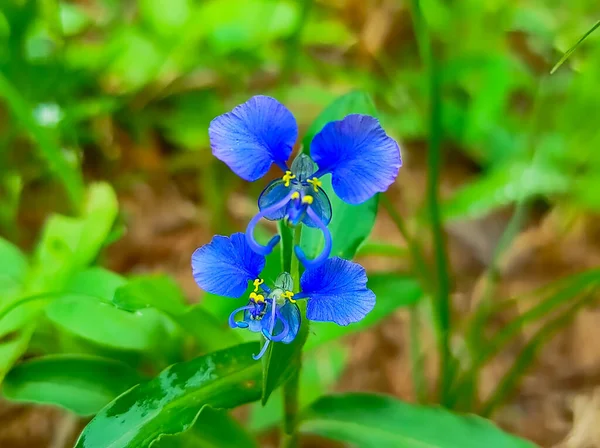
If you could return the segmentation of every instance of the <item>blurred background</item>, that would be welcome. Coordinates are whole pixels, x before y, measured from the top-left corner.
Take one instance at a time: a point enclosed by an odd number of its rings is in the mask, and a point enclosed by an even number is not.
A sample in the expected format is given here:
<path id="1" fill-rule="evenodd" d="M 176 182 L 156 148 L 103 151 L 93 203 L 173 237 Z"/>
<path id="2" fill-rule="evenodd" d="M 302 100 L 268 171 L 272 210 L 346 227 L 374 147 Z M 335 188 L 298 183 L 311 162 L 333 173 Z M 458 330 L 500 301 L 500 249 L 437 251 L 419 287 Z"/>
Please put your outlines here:
<path id="1" fill-rule="evenodd" d="M 31 252 L 49 213 L 75 214 L 81 209 L 85 185 L 97 180 L 109 181 L 117 192 L 121 212 L 99 264 L 123 274 L 161 272 L 174 276 L 191 302 L 203 300 L 188 267 L 191 252 L 214 235 L 242 230 L 256 208 L 256 198 L 267 182 L 245 183 L 211 155 L 207 130 L 210 120 L 257 94 L 273 95 L 295 114 L 302 134 L 324 108 L 342 94 L 358 90 L 372 96 L 385 130 L 401 143 L 404 166 L 387 196 L 429 252 L 431 244 L 423 230 L 428 128 L 428 80 L 416 40 L 409 2 L 400 0 L 78 0 L 0 0 L 0 235 Z M 591 35 L 553 76 L 548 75 L 555 62 L 600 18 L 600 4 L 593 0 L 422 0 L 421 7 L 430 30 L 440 71 L 444 160 L 440 186 L 444 227 L 447 235 L 454 312 L 458 326 L 481 296 L 481 282 L 517 201 L 529 201 L 513 240 L 499 261 L 497 296 L 506 298 L 528 293 L 558 278 L 600 265 L 600 150 L 600 32 Z M 513 397 L 492 416 L 502 427 L 545 446 L 600 447 L 600 349 L 600 310 L 588 306 L 548 339 Z M 318 364 L 328 389 L 388 392 L 408 401 L 415 399 L 410 373 L 407 312 L 398 311 L 364 332 L 346 338 L 333 358 Z M 54 447 L 63 414 L 59 410 L 0 402 L 0 447 Z M 410 270 L 405 243 L 382 206 L 370 243 L 359 258 L 370 270 Z M 513 361 L 519 342 L 486 367 L 480 378 L 482 393 L 494 386 Z M 496 319 L 499 329 L 520 312 L 519 305 Z M 398 247 L 392 256 L 377 253 L 382 241 Z M 423 351 L 435 350 L 431 335 L 423 331 Z M 436 372 L 434 359 L 425 371 Z"/>

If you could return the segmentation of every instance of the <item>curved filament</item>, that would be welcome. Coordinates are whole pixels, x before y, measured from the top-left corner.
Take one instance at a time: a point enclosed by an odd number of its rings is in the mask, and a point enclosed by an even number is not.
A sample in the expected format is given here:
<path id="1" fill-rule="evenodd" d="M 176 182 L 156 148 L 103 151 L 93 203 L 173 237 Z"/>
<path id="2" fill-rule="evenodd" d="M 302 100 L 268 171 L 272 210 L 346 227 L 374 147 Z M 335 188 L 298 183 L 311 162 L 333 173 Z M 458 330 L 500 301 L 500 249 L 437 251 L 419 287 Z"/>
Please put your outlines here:
<path id="1" fill-rule="evenodd" d="M 282 316 L 278 309 L 276 312 L 276 319 L 278 319 L 282 322 L 283 326 L 283 327 L 282 331 L 278 334 L 277 335 L 269 334 L 270 335 L 265 334 L 265 330 L 263 330 L 263 334 L 269 339 L 274 342 L 280 342 L 288 335 L 290 328 L 289 324 Z"/>
<path id="2" fill-rule="evenodd" d="M 275 324 L 276 310 L 276 304 L 274 301 L 272 304 L 272 309 L 269 328 L 268 334 L 272 335 L 274 328 Z M 253 359 L 257 360 L 261 358 L 263 356 L 267 349 L 271 341 L 270 337 L 266 337 L 265 342 L 258 355 L 253 355 Z M 264 330 L 263 328 L 263 332 L 264 334 Z"/>
<path id="3" fill-rule="evenodd" d="M 241 307 L 235 310 L 230 314 L 229 319 L 229 326 L 232 328 L 247 328 L 249 324 L 243 321 L 239 322 L 235 320 L 235 317 L 239 312 L 249 310 L 253 308 L 253 305 L 246 305 L 248 306 Z"/>
<path id="4" fill-rule="evenodd" d="M 301 247 L 297 245 L 294 247 L 295 253 L 298 258 L 306 268 L 313 269 L 319 266 L 327 260 L 331 252 L 332 244 L 332 240 L 330 232 L 328 228 L 315 212 L 309 207 L 307 207 L 307 214 L 323 233 L 324 237 L 324 247 L 320 254 L 312 260 L 307 258 Z"/>
<path id="5" fill-rule="evenodd" d="M 287 204 L 292 196 L 292 192 L 291 192 L 281 200 L 272 205 L 261 210 L 252 218 L 247 227 L 246 232 L 246 240 L 253 251 L 261 255 L 265 256 L 271 253 L 274 247 L 280 241 L 280 236 L 277 235 L 272 238 L 266 246 L 259 244 L 254 237 L 254 229 L 259 221 L 265 216 L 270 214 L 278 210 Z"/>

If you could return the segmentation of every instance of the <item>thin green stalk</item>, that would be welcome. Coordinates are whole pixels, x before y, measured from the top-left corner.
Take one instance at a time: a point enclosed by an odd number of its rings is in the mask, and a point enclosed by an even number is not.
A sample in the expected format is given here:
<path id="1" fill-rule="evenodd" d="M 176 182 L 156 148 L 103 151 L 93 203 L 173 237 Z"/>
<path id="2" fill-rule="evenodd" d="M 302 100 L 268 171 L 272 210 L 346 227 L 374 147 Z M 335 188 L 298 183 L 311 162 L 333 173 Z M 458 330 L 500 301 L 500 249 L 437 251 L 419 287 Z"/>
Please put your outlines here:
<path id="1" fill-rule="evenodd" d="M 566 52 L 564 54 L 551 70 L 550 73 L 552 76 L 556 71 L 571 55 L 585 39 L 600 26 L 600 19 Z"/>
<path id="2" fill-rule="evenodd" d="M 409 324 L 410 332 L 410 347 L 411 369 L 411 373 L 414 390 L 417 400 L 420 404 L 426 402 L 428 398 L 428 394 L 427 381 L 424 372 L 423 359 L 420 341 L 420 319 L 418 305 L 410 306 L 410 320 Z"/>
<path id="3" fill-rule="evenodd" d="M 302 364 L 301 359 L 298 368 L 283 386 L 284 410 L 284 433 L 282 437 L 281 446 L 284 448 L 296 448 L 298 445 L 298 437 L 296 431 L 297 419 L 299 408 L 299 383 L 300 371 Z M 300 288 L 300 268 L 299 261 L 292 250 L 290 256 L 291 275 L 293 279 L 294 287 L 294 291 L 298 292 Z M 294 230 L 293 247 L 300 244 L 301 240 L 302 225 L 298 225 Z"/>
<path id="4" fill-rule="evenodd" d="M 403 218 L 398 212 L 386 194 L 380 194 L 380 201 L 388 213 L 394 223 L 405 240 L 410 254 L 414 272 L 420 279 L 421 283 L 424 288 L 428 288 L 431 284 L 431 273 L 423 255 L 423 251 L 417 242 L 411 236 L 408 231 Z"/>
<path id="5" fill-rule="evenodd" d="M 301 10 L 294 28 L 287 42 L 287 47 L 281 73 L 280 82 L 281 88 L 286 88 L 294 72 L 296 66 L 296 62 L 299 56 L 301 45 L 302 32 L 308 20 L 313 3 L 313 0 L 301 0 L 302 8 Z"/>
<path id="6" fill-rule="evenodd" d="M 514 212 L 498 243 L 495 248 L 490 265 L 484 276 L 485 286 L 480 300 L 472 319 L 472 324 L 466 334 L 466 346 L 470 352 L 473 359 L 479 357 L 480 331 L 479 325 L 490 312 L 492 305 L 492 299 L 498 282 L 500 278 L 499 262 L 502 255 L 510 246 L 524 224 L 528 210 L 528 201 L 523 197 L 517 201 Z M 527 148 L 535 148 L 534 138 L 539 122 L 544 84 L 544 78 L 539 84 L 534 97 L 533 109 L 527 137 Z M 459 387 L 461 393 L 454 393 L 454 398 L 450 400 L 454 402 L 459 398 L 465 402 L 469 403 L 467 409 L 475 402 L 476 387 L 471 387 L 468 397 L 463 385 Z M 474 364 L 467 376 L 467 380 L 475 385 L 478 375 L 477 368 Z M 531 159 L 532 165 L 536 163 L 538 152 L 533 152 Z"/>
<path id="7" fill-rule="evenodd" d="M 491 397 L 483 404 L 480 414 L 485 417 L 489 417 L 492 413 L 516 388 L 527 370 L 533 363 L 534 358 L 543 346 L 550 341 L 555 334 L 569 324 L 579 310 L 596 297 L 590 294 L 581 299 L 564 313 L 551 321 L 539 330 L 526 345 L 511 368 L 503 378 Z"/>
<path id="8" fill-rule="evenodd" d="M 442 111 L 440 77 L 440 72 L 437 59 L 433 53 L 432 40 L 423 15 L 419 0 L 412 0 L 412 7 L 413 19 L 420 55 L 427 69 L 429 85 L 429 136 L 427 160 L 427 189 L 426 193 L 428 214 L 431 224 L 432 238 L 434 247 L 436 280 L 436 293 L 434 301 L 439 355 L 440 359 L 439 390 L 440 404 L 445 405 L 448 400 L 453 374 L 454 365 L 450 349 L 451 321 L 450 280 L 448 271 L 445 241 L 442 229 L 442 222 L 439 204 L 439 183 L 441 164 L 442 123 Z"/>
<path id="9" fill-rule="evenodd" d="M 431 286 L 431 274 L 420 247 L 417 242 L 413 239 L 409 233 L 402 217 L 395 208 L 386 194 L 381 194 L 380 200 L 394 223 L 405 240 L 408 247 L 411 258 L 413 272 L 417 275 L 424 290 L 428 290 Z M 418 306 L 416 305 L 410 308 L 410 348 L 411 372 L 414 390 L 419 402 L 426 402 L 428 395 L 427 384 L 423 368 L 423 360 L 422 353 L 419 341 L 420 335 L 420 323 Z"/>

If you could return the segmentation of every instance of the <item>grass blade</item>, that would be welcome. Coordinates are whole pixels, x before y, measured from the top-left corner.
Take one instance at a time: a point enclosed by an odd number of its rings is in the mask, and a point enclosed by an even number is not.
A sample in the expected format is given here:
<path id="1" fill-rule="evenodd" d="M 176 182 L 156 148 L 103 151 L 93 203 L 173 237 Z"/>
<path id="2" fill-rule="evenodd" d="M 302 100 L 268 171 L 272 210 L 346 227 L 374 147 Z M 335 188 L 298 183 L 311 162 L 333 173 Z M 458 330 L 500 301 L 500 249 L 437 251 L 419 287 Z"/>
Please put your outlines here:
<path id="1" fill-rule="evenodd" d="M 600 26 L 600 20 L 593 25 L 591 29 L 586 32 L 571 48 L 566 52 L 564 54 L 558 62 L 553 67 L 550 72 L 551 75 L 555 73 L 557 70 L 571 55 L 585 39 Z"/>

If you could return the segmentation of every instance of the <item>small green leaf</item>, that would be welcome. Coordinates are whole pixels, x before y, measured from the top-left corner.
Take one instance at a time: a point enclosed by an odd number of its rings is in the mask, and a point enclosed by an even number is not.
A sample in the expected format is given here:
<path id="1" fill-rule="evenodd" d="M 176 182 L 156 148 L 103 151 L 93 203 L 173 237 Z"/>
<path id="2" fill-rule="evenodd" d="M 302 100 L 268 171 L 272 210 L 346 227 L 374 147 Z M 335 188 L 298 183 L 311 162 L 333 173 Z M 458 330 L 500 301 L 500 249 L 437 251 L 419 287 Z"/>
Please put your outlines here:
<path id="1" fill-rule="evenodd" d="M 365 329 L 374 325 L 399 308 L 406 307 L 414 304 L 423 297 L 423 292 L 416 279 L 395 274 L 377 274 L 369 275 L 368 286 L 376 295 L 376 306 L 362 321 L 346 326 L 341 326 L 327 322 L 311 322 L 309 337 L 305 348 L 309 350 L 330 341 Z"/>
<path id="2" fill-rule="evenodd" d="M 534 448 L 534 444 L 505 433 L 488 421 L 476 416 L 459 416 L 441 408 L 431 408 L 409 404 L 387 396 L 355 393 L 324 397 L 312 405 L 304 415 L 300 430 L 305 433 L 315 434 L 365 448 Z"/>
<path id="3" fill-rule="evenodd" d="M 169 435 L 163 436 L 156 442 L 152 446 L 152 448 L 258 448 L 257 443 L 237 421 L 228 415 L 227 411 L 221 410 L 217 410 L 207 406 L 202 410 L 200 415 L 192 428 L 185 433 L 173 436 Z"/>
<path id="4" fill-rule="evenodd" d="M 6 398 L 18 401 L 57 405 L 82 416 L 93 415 L 126 390 L 140 381 L 139 375 L 131 368 L 124 363 L 104 358 L 80 355 L 54 355 L 36 359 L 19 364 L 10 371 L 6 377 L 3 387 L 3 392 Z"/>
<path id="5" fill-rule="evenodd" d="M 259 399 L 261 394 L 261 365 L 251 357 L 260 349 L 257 343 L 248 343 L 206 355 L 187 362 L 176 364 L 166 369 L 157 377 L 126 392 L 106 407 L 87 425 L 76 444 L 76 448 L 117 448 L 148 447 L 162 435 L 172 435 L 186 431 L 202 419 L 202 411 L 205 406 L 220 408 L 230 408 Z"/>

